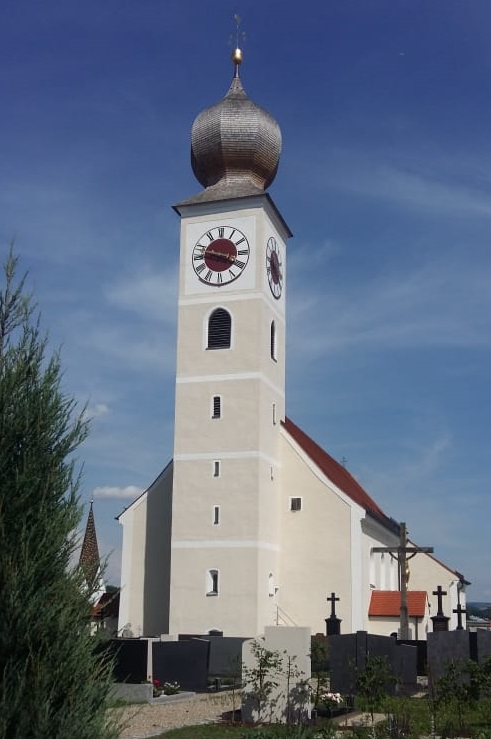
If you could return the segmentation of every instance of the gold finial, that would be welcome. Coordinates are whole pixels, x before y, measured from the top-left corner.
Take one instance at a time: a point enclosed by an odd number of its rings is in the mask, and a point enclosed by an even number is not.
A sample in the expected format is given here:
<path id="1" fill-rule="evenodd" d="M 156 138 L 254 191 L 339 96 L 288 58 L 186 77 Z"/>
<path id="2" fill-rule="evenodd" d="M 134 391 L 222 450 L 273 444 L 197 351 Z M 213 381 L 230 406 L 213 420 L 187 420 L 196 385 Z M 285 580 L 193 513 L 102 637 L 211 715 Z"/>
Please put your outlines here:
<path id="1" fill-rule="evenodd" d="M 245 42 L 245 33 L 240 31 L 240 27 L 242 20 L 238 14 L 234 14 L 234 18 L 236 26 L 235 37 L 235 47 L 232 53 L 231 58 L 235 66 L 235 72 L 234 76 L 239 78 L 239 67 L 242 62 L 243 57 L 242 55 L 242 51 L 239 45 L 240 41 Z M 231 35 L 231 42 L 233 38 Z"/>

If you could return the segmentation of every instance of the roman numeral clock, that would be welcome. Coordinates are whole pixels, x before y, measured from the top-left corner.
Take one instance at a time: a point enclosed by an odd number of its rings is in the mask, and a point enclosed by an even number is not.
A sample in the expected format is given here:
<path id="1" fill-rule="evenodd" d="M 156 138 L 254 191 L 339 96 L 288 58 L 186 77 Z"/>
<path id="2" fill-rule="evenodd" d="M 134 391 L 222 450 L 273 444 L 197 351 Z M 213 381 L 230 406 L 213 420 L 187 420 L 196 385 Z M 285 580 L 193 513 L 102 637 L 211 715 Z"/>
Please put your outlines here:
<path id="1" fill-rule="evenodd" d="M 248 239 L 240 230 L 232 226 L 224 226 L 220 225 L 212 228 L 201 235 L 193 248 L 192 255 L 192 263 L 195 274 L 201 282 L 219 287 L 235 281 L 242 273 L 246 267 L 249 260 L 250 250 Z"/>

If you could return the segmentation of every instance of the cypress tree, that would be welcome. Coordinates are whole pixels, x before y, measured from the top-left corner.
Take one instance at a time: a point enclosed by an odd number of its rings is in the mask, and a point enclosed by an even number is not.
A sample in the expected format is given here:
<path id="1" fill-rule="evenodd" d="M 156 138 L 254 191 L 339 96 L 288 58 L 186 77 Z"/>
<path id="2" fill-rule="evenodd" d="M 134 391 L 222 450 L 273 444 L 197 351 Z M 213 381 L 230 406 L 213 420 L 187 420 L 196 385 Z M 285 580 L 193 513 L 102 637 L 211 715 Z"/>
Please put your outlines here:
<path id="1" fill-rule="evenodd" d="M 25 278 L 17 280 L 17 259 L 11 251 L 5 263 L 0 290 L 0 739 L 109 739 L 118 735 L 116 727 L 107 722 L 107 703 L 111 680 L 111 663 L 89 632 L 90 595 L 83 586 L 83 574 L 73 563 L 77 543 L 75 534 L 82 512 L 78 496 L 79 476 L 76 472 L 73 454 L 88 432 L 82 414 L 77 415 L 74 401 L 62 392 L 59 354 L 48 356 L 47 338 L 41 332 L 36 307 L 25 290 Z"/>

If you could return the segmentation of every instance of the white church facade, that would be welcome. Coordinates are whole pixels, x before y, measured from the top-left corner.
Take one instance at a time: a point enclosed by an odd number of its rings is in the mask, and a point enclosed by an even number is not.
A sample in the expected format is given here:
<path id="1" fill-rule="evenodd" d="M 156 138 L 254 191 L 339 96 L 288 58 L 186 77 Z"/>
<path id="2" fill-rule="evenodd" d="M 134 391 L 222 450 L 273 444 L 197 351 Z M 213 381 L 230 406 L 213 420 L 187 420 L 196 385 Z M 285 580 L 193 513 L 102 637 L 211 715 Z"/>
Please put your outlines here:
<path id="1" fill-rule="evenodd" d="M 399 591 L 399 566 L 392 555 L 372 551 L 374 547 L 393 547 L 399 544 L 399 525 L 385 514 L 356 480 L 285 415 L 287 255 L 290 230 L 266 189 L 275 177 L 281 150 L 281 134 L 276 120 L 246 97 L 239 75 L 241 52 L 234 51 L 235 75 L 226 97 L 197 116 L 192 129 L 192 165 L 204 191 L 174 207 L 181 219 L 174 450 L 173 458 L 154 483 L 118 517 L 123 530 L 119 631 L 137 636 L 220 633 L 251 637 L 276 624 L 310 626 L 313 632 L 323 632 L 329 611 L 325 596 L 335 591 L 342 633 L 364 630 L 387 634 L 397 631 L 398 619 L 372 603 L 372 593 Z M 444 607 L 454 629 L 457 602 L 464 606 L 463 577 L 428 554 L 420 553 L 411 560 L 410 588 L 427 594 L 418 600 L 420 615 L 409 615 L 412 635 L 423 639 L 436 612 L 436 599 L 432 594 L 439 584 L 447 593 Z"/>

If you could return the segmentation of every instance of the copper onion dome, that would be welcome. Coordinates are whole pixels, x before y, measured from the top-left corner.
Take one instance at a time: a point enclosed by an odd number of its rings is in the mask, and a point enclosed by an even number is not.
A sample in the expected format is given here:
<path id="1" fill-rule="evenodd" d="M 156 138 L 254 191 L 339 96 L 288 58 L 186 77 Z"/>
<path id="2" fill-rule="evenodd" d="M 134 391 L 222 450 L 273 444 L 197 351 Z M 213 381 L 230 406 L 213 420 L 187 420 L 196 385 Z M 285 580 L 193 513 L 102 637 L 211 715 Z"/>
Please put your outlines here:
<path id="1" fill-rule="evenodd" d="M 248 99 L 239 76 L 239 67 L 242 60 L 241 49 L 236 49 L 231 56 L 235 66 L 235 74 L 228 92 L 220 102 L 202 111 L 196 118 L 192 126 L 191 143 L 191 157 L 193 171 L 197 179 L 203 187 L 220 193 L 219 197 L 258 193 L 265 190 L 273 181 L 277 171 L 281 150 L 281 131 L 275 119 L 265 110 Z"/>

